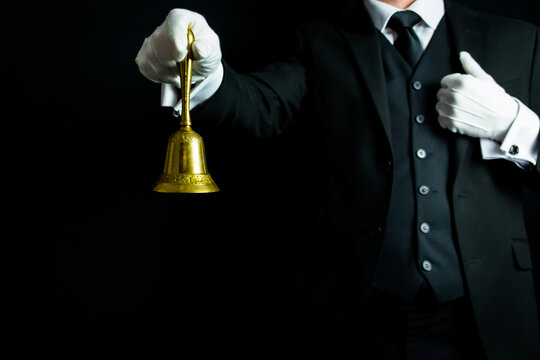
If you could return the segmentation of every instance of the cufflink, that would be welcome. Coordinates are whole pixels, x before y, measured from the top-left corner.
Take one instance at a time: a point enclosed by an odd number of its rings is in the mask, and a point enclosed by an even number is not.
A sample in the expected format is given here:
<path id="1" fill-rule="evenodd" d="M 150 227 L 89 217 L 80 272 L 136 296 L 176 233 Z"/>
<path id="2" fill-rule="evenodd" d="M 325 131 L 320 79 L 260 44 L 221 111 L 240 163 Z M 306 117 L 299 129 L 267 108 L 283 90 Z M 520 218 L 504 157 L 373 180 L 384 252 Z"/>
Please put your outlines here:
<path id="1" fill-rule="evenodd" d="M 509 148 L 508 153 L 513 156 L 514 156 L 518 154 L 519 152 L 519 147 L 517 145 L 513 145 Z"/>

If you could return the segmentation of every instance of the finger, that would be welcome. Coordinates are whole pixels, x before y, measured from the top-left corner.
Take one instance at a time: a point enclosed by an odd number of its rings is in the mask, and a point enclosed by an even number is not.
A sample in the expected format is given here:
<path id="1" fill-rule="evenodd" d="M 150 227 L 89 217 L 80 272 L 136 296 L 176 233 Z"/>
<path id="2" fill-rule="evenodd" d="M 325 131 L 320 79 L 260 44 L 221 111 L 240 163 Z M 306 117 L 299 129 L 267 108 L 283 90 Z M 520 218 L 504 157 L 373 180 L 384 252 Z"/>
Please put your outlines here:
<path id="1" fill-rule="evenodd" d="M 456 106 L 468 108 L 473 108 L 479 104 L 476 101 L 468 95 L 454 89 L 446 88 L 441 88 L 437 94 L 437 99 L 439 103 L 447 104 L 451 106 Z"/>
<path id="2" fill-rule="evenodd" d="M 169 47 L 176 61 L 182 61 L 187 53 L 187 37 L 188 29 L 192 30 L 195 41 L 200 40 L 206 40 L 210 41 L 213 36 L 217 37 L 213 31 L 209 27 L 204 17 L 197 13 L 183 9 L 173 9 L 168 15 L 165 22 L 166 26 L 167 37 L 170 41 Z"/>
<path id="3" fill-rule="evenodd" d="M 214 39 L 203 38 L 201 39 L 196 39 L 193 44 L 192 47 L 193 52 L 194 60 L 213 59 L 221 56 L 219 49 L 219 45 L 216 44 Z"/>
<path id="4" fill-rule="evenodd" d="M 443 128 L 448 130 L 454 133 L 458 133 L 464 135 L 475 137 L 485 137 L 486 133 L 486 129 L 468 123 L 462 122 L 458 119 L 452 117 L 441 115 L 438 119 L 439 125 Z"/>
<path id="5" fill-rule="evenodd" d="M 481 132 L 485 132 L 489 131 L 485 123 L 479 115 L 464 108 L 443 103 L 437 103 L 436 108 L 440 118 L 443 118 L 448 127 L 449 126 L 456 127 L 458 130 L 461 129 L 465 130 L 460 133 L 468 133 L 473 132 L 477 134 Z"/>
<path id="6" fill-rule="evenodd" d="M 442 102 L 449 103 L 454 102 L 454 94 L 450 89 L 446 88 L 441 88 L 437 93 L 437 98 L 438 102 Z"/>
<path id="7" fill-rule="evenodd" d="M 182 61 L 187 54 L 187 34 L 190 21 L 187 19 L 188 15 L 187 10 L 179 9 L 174 9 L 168 14 L 164 24 L 165 39 L 167 39 L 167 47 L 173 58 L 176 62 Z"/>
<path id="8" fill-rule="evenodd" d="M 457 97 L 461 98 L 468 98 L 468 101 L 474 101 L 479 106 L 486 107 L 486 101 L 492 101 L 488 98 L 487 100 L 485 95 L 486 91 L 486 81 L 475 77 L 473 75 L 465 74 L 451 74 L 444 77 L 441 81 L 441 89 L 449 90 L 453 93 L 443 92 L 437 96 L 444 94 L 454 97 L 453 102 L 462 102 L 462 100 L 457 100 Z M 496 86 L 496 90 L 501 88 L 495 83 L 489 83 L 491 88 L 493 88 L 492 84 Z"/>
<path id="9" fill-rule="evenodd" d="M 175 62 L 172 60 L 167 68 L 156 54 L 155 47 L 150 39 L 143 44 L 141 50 L 142 54 L 138 56 L 139 60 L 139 66 L 141 71 L 146 77 L 155 82 L 160 82 L 167 83 L 179 86 L 180 82 L 178 73 Z"/>
<path id="10" fill-rule="evenodd" d="M 197 74 L 205 77 L 208 76 L 216 70 L 218 66 L 221 61 L 221 53 L 215 50 L 214 44 L 209 44 L 206 42 L 197 42 L 193 44 L 195 45 L 193 49 L 195 59 L 194 64 L 194 72 Z"/>
<path id="11" fill-rule="evenodd" d="M 201 40 L 211 41 L 214 37 L 217 38 L 217 36 L 208 24 L 206 20 L 203 16 L 198 13 L 187 10 L 184 10 L 183 14 L 185 19 L 187 22 L 187 26 L 193 31 L 194 41 Z"/>
<path id="12" fill-rule="evenodd" d="M 142 47 L 139 51 L 135 60 L 138 66 L 140 71 L 144 76 L 150 80 L 155 82 L 159 82 L 159 76 L 156 71 L 155 67 L 150 63 L 148 56 L 152 54 L 150 53 L 148 47 L 149 40 L 150 39 L 146 38 L 143 43 Z"/>
<path id="13" fill-rule="evenodd" d="M 173 77 L 178 76 L 178 72 L 176 62 L 173 58 L 169 50 L 168 46 L 163 46 L 157 41 L 149 41 L 147 48 L 147 59 L 153 66 L 156 72 L 162 77 Z"/>
<path id="14" fill-rule="evenodd" d="M 163 83 L 168 83 L 180 87 L 180 82 L 178 73 L 166 72 L 162 71 L 161 65 L 152 57 L 154 56 L 149 44 L 150 42 L 146 39 L 137 56 L 135 60 L 138 66 L 140 71 L 145 77 L 154 82 Z"/>
<path id="15" fill-rule="evenodd" d="M 149 63 L 145 62 L 140 64 L 139 65 L 139 69 L 142 74 L 147 78 L 153 82 L 160 83 L 164 83 L 171 84 L 177 87 L 180 87 L 180 81 L 179 76 L 161 75 L 156 74 L 154 69 Z"/>
<path id="16" fill-rule="evenodd" d="M 484 70 L 468 52 L 461 51 L 459 55 L 462 66 L 466 74 L 468 74 L 480 79 L 486 79 L 493 80 L 493 78 L 486 72 Z"/>
<path id="17" fill-rule="evenodd" d="M 437 112 L 439 116 L 445 116 L 449 117 L 454 115 L 453 107 L 448 104 L 443 102 L 438 102 L 435 107 Z"/>
<path id="18" fill-rule="evenodd" d="M 459 89 L 465 87 L 472 77 L 471 75 L 457 73 L 453 73 L 445 76 L 441 79 L 441 88 Z"/>
<path id="19" fill-rule="evenodd" d="M 438 119 L 439 125 L 443 128 L 449 130 L 454 133 L 458 132 L 457 131 L 457 129 L 453 124 L 453 123 L 449 117 L 442 115 L 438 117 Z"/>

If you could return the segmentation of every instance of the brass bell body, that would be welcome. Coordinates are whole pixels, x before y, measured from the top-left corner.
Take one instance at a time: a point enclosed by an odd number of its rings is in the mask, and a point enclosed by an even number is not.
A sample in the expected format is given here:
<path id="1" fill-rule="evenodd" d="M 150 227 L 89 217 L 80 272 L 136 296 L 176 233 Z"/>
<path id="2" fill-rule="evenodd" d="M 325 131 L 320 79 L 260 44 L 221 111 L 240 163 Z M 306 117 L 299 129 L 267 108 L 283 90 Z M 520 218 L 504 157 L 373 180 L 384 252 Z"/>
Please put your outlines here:
<path id="1" fill-rule="evenodd" d="M 153 191 L 169 193 L 203 193 L 220 191 L 208 172 L 206 163 L 204 145 L 202 137 L 194 131 L 188 126 L 183 126 L 180 130 L 176 131 L 169 139 L 166 156 L 165 164 L 163 172 L 156 185 Z"/>
<path id="2" fill-rule="evenodd" d="M 153 190 L 157 192 L 168 193 L 206 193 L 219 191 L 218 187 L 208 172 L 207 167 L 203 140 L 201 136 L 191 129 L 190 105 L 190 95 L 193 61 L 193 56 L 191 46 L 194 40 L 192 31 L 188 28 L 188 53 L 186 57 L 182 62 L 178 63 L 181 81 L 182 103 L 182 111 L 180 121 L 180 129 L 170 136 L 168 143 L 165 164 L 163 172 Z"/>

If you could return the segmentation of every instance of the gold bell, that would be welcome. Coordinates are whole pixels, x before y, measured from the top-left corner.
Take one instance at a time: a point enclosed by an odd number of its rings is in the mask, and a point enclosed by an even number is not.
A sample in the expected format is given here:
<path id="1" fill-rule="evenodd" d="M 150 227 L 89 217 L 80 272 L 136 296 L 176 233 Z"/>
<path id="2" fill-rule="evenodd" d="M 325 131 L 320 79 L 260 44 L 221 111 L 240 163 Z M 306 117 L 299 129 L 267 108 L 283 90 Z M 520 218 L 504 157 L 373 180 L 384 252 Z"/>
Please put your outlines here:
<path id="1" fill-rule="evenodd" d="M 193 62 L 192 44 L 194 40 L 194 36 L 192 31 L 188 28 L 188 53 L 184 60 L 178 63 L 181 83 L 182 109 L 180 120 L 180 129 L 173 134 L 169 138 L 164 168 L 163 172 L 153 190 L 157 192 L 168 193 L 206 193 L 219 191 L 218 187 L 208 172 L 206 162 L 203 138 L 191 129 L 190 104 L 190 96 Z"/>

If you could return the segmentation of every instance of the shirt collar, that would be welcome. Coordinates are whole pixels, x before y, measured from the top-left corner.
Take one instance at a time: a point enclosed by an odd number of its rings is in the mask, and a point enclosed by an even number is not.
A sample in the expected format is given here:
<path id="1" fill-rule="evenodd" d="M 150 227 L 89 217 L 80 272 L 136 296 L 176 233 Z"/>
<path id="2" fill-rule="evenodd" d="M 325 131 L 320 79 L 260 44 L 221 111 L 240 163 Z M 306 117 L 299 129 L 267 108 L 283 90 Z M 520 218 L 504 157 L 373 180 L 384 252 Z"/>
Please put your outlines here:
<path id="1" fill-rule="evenodd" d="M 444 15 L 445 11 L 444 4 L 444 0 L 417 0 L 406 9 L 416 12 L 422 19 L 425 24 L 429 27 L 435 29 Z M 364 3 L 374 25 L 378 30 L 383 31 L 386 27 L 389 20 L 394 13 L 403 10 L 378 0 L 364 0 Z"/>

